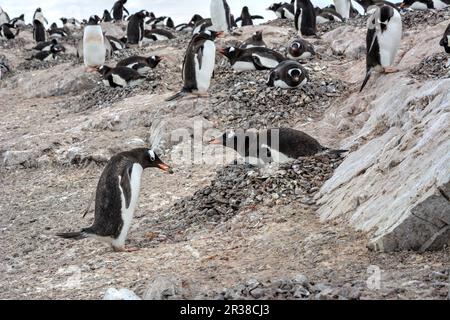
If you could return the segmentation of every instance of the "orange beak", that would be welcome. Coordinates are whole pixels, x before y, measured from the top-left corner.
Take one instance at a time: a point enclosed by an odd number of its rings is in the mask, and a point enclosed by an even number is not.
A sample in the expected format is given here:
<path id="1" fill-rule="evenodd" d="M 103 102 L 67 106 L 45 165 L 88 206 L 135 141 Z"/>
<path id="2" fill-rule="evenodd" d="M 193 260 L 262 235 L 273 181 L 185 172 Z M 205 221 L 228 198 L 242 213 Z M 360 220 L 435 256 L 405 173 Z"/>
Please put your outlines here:
<path id="1" fill-rule="evenodd" d="M 219 38 L 225 37 L 224 36 L 224 32 L 220 31 L 222 32 L 217 32 L 217 33 L 216 37 Z"/>
<path id="2" fill-rule="evenodd" d="M 225 54 L 225 48 L 219 48 L 218 50 L 221 54 Z"/>
<path id="3" fill-rule="evenodd" d="M 160 162 L 162 163 L 157 164 L 157 167 L 162 170 L 162 171 L 167 172 L 171 174 L 173 173 L 173 171 L 167 164 Z"/>
<path id="4" fill-rule="evenodd" d="M 221 145 L 222 143 L 220 140 L 216 139 L 211 139 L 213 140 L 209 141 L 209 144 L 216 145 Z"/>

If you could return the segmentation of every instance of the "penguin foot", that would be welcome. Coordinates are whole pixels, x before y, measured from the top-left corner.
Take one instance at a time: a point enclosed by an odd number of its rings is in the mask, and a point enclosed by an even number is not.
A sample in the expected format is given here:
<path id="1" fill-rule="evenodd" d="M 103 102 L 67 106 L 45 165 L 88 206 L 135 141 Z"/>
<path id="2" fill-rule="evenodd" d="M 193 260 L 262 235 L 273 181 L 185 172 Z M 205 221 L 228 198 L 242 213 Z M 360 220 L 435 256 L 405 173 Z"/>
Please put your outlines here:
<path id="1" fill-rule="evenodd" d="M 383 67 L 383 72 L 387 74 L 391 73 L 395 73 L 401 71 L 397 68 L 393 67 L 385 67 L 384 69 Z"/>
<path id="2" fill-rule="evenodd" d="M 98 69 L 94 67 L 87 67 L 86 70 L 86 72 L 90 73 L 97 72 Z"/>

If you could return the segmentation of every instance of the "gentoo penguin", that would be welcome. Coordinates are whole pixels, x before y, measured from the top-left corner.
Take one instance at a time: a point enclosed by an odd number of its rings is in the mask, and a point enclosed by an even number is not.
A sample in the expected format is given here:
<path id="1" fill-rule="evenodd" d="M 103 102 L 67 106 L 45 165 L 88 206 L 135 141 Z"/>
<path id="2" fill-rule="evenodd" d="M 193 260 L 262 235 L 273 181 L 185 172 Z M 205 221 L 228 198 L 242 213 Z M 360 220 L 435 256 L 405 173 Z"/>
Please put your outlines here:
<path id="1" fill-rule="evenodd" d="M 226 132 L 220 137 L 209 142 L 210 144 L 221 145 L 235 150 L 244 158 L 246 163 L 257 165 L 262 165 L 273 162 L 278 163 L 283 163 L 291 161 L 301 157 L 314 155 L 318 153 L 325 152 L 336 154 L 347 152 L 347 150 L 332 150 L 321 145 L 317 140 L 303 132 L 289 128 L 272 128 L 270 129 L 257 131 L 251 130 L 239 130 Z"/>
<path id="2" fill-rule="evenodd" d="M 169 31 L 162 29 L 152 29 L 150 30 L 145 30 L 144 33 L 144 41 L 146 42 L 151 41 L 155 41 L 166 40 L 175 38 L 175 35 L 173 34 Z"/>
<path id="3" fill-rule="evenodd" d="M 446 29 L 442 38 L 439 44 L 444 47 L 446 53 L 450 54 L 450 24 L 449 24 Z"/>
<path id="4" fill-rule="evenodd" d="M 44 16 L 41 8 L 37 8 L 33 16 L 33 21 L 37 20 L 41 22 L 43 25 L 48 24 L 48 22 L 46 18 Z"/>
<path id="5" fill-rule="evenodd" d="M 48 31 L 50 39 L 51 38 L 55 38 L 59 39 L 61 38 L 68 37 L 69 36 L 68 29 L 64 28 L 50 28 Z"/>
<path id="6" fill-rule="evenodd" d="M 291 42 L 288 48 L 288 52 L 287 54 L 288 58 L 296 60 L 303 60 L 308 59 L 315 55 L 315 53 L 314 46 L 306 40 L 305 39 L 297 38 Z"/>
<path id="7" fill-rule="evenodd" d="M 19 33 L 19 29 L 16 30 L 16 34 L 14 34 L 11 30 L 11 28 L 14 28 L 14 26 L 8 23 L 5 23 L 0 26 L 0 38 L 8 40 L 16 38 L 14 37 Z"/>
<path id="8" fill-rule="evenodd" d="M 165 24 L 167 28 L 169 28 L 174 29 L 175 27 L 173 20 L 172 21 L 171 17 L 168 17 L 166 20 Z"/>
<path id="9" fill-rule="evenodd" d="M 10 68 L 9 67 L 4 61 L 0 61 L 0 81 L 3 77 L 3 75 L 9 72 L 11 72 Z"/>
<path id="10" fill-rule="evenodd" d="M 123 16 L 123 12 L 125 11 L 129 16 L 129 13 L 127 9 L 123 6 L 126 4 L 127 0 L 119 0 L 117 1 L 116 1 L 111 11 L 112 11 L 113 17 L 115 21 L 122 21 L 124 17 Z"/>
<path id="11" fill-rule="evenodd" d="M 279 2 L 281 3 L 275 3 L 270 6 L 265 10 L 273 11 L 279 19 L 287 19 L 294 20 L 295 16 L 295 9 L 293 4 L 287 3 L 283 3 Z"/>
<path id="12" fill-rule="evenodd" d="M 445 8 L 449 6 L 450 4 L 450 0 L 403 0 L 403 1 L 400 5 L 401 8 L 409 8 L 415 10 L 422 10 L 435 9 L 440 10 Z"/>
<path id="13" fill-rule="evenodd" d="M 24 14 L 19 15 L 21 16 L 11 19 L 10 24 L 14 26 L 16 28 L 25 27 L 26 25 L 25 23 Z"/>
<path id="14" fill-rule="evenodd" d="M 144 75 L 146 75 L 149 71 L 157 66 L 163 58 L 162 57 L 153 55 L 153 56 L 148 57 L 136 56 L 132 56 L 122 60 L 118 62 L 116 66 L 119 67 L 121 66 L 130 68 L 136 70 L 139 74 Z"/>
<path id="15" fill-rule="evenodd" d="M 331 8 L 326 8 L 322 9 L 318 7 L 315 8 L 316 14 L 316 24 L 320 24 L 329 22 L 334 21 L 339 22 L 343 22 L 344 20 L 342 16 L 333 9 Z"/>
<path id="16" fill-rule="evenodd" d="M 63 51 L 63 47 L 57 44 L 52 44 L 49 51 L 41 51 L 37 53 L 27 60 L 37 59 L 43 61 L 48 61 L 57 60 L 57 54 Z"/>
<path id="17" fill-rule="evenodd" d="M 43 24 L 39 21 L 41 20 L 34 20 L 33 23 L 33 38 L 37 43 L 46 41 L 46 31 Z"/>
<path id="18" fill-rule="evenodd" d="M 8 15 L 2 8 L 1 6 L 0 9 L 0 25 L 7 23 L 5 24 L 10 23 L 10 19 Z"/>
<path id="19" fill-rule="evenodd" d="M 137 207 L 140 189 L 142 171 L 147 168 L 158 168 L 166 172 L 172 173 L 170 167 L 161 161 L 157 154 L 152 149 L 142 148 L 129 151 L 120 153 L 112 157 L 108 162 L 100 177 L 97 187 L 95 199 L 95 216 L 93 225 L 87 228 L 83 228 L 80 232 L 60 233 L 57 236 L 68 239 L 80 239 L 91 237 L 110 243 L 115 251 L 136 251 L 136 249 L 128 248 L 124 245 L 133 218 L 134 212 Z"/>
<path id="20" fill-rule="evenodd" d="M 52 39 L 51 41 L 43 42 L 41 42 L 36 46 L 32 49 L 39 51 L 50 51 L 52 45 L 57 45 L 58 43 L 57 39 Z"/>
<path id="21" fill-rule="evenodd" d="M 109 22 L 113 21 L 113 19 L 109 11 L 108 10 L 104 10 L 102 18 L 102 22 Z"/>
<path id="22" fill-rule="evenodd" d="M 195 25 L 192 32 L 192 35 L 196 35 L 207 31 L 213 31 L 214 27 L 211 21 L 211 19 L 203 19 L 199 21 L 195 24 Z"/>
<path id="23" fill-rule="evenodd" d="M 228 4 L 226 0 L 211 0 L 210 4 L 211 22 L 213 27 L 212 31 L 221 32 L 227 31 L 231 32 L 230 9 Z"/>
<path id="24" fill-rule="evenodd" d="M 239 47 L 239 48 L 244 49 L 255 47 L 267 47 L 267 46 L 263 39 L 262 32 L 263 31 L 258 31 L 254 33 L 253 34 L 253 35 L 249 38 L 244 41 Z"/>
<path id="25" fill-rule="evenodd" d="M 301 33 L 301 35 L 306 36 L 311 36 L 316 35 L 316 14 L 313 6 L 309 0 L 296 0 L 296 13 L 294 23 L 295 21 L 295 27 L 297 31 Z"/>
<path id="26" fill-rule="evenodd" d="M 79 29 L 81 25 L 81 24 L 77 19 L 73 18 L 66 18 L 64 17 L 59 19 L 63 22 L 63 27 L 69 29 L 67 30 Z"/>
<path id="27" fill-rule="evenodd" d="M 112 51 L 118 51 L 122 50 L 126 48 L 126 42 L 121 41 L 123 40 L 118 39 L 115 37 L 107 35 L 105 35 L 105 37 L 109 42 L 112 48 Z"/>
<path id="28" fill-rule="evenodd" d="M 133 87 L 142 84 L 146 78 L 140 75 L 136 70 L 126 67 L 121 66 L 114 68 L 109 67 L 105 65 L 100 67 L 98 71 L 102 74 L 103 78 L 103 83 L 108 86 L 115 88 L 116 87 Z"/>
<path id="29" fill-rule="evenodd" d="M 368 29 L 366 39 L 367 54 L 366 55 L 366 75 L 360 90 L 362 91 L 370 77 L 372 71 L 380 71 L 386 73 L 396 72 L 397 70 L 392 67 L 396 53 L 400 44 L 402 33 L 402 22 L 400 14 L 396 9 L 389 5 L 381 3 L 368 10 L 372 13 L 368 20 Z"/>
<path id="30" fill-rule="evenodd" d="M 268 86 L 286 89 L 294 88 L 307 83 L 308 79 L 308 74 L 306 70 L 299 62 L 292 60 L 287 60 L 282 62 L 270 72 L 269 77 L 267 83 Z"/>
<path id="31" fill-rule="evenodd" d="M 230 14 L 230 24 L 232 29 L 234 28 L 238 28 L 235 18 L 233 14 Z"/>
<path id="32" fill-rule="evenodd" d="M 335 8 L 336 12 L 340 14 L 344 19 L 348 19 L 350 18 L 351 4 L 351 0 L 333 0 L 335 5 Z"/>
<path id="33" fill-rule="evenodd" d="M 101 26 L 99 24 L 99 20 L 100 20 L 98 16 L 91 16 L 87 24 L 84 29 L 83 44 L 83 53 L 84 63 L 88 71 L 92 71 L 98 68 L 104 64 L 106 56 L 106 50 L 104 37 Z"/>
<path id="34" fill-rule="evenodd" d="M 244 6 L 241 13 L 240 18 L 239 16 L 236 20 L 235 18 L 235 23 L 239 23 L 237 22 L 242 21 L 240 26 L 244 26 L 253 25 L 253 19 L 264 19 L 264 17 L 257 15 L 251 15 L 249 12 L 249 8 L 246 6 Z"/>
<path id="35" fill-rule="evenodd" d="M 233 69 L 238 72 L 246 71 L 259 70 L 273 69 L 282 61 L 287 60 L 284 56 L 277 52 L 271 49 L 262 47 L 255 47 L 246 49 L 242 49 L 234 47 L 229 47 L 218 50 L 221 54 L 228 58 Z"/>
<path id="36" fill-rule="evenodd" d="M 141 45 L 142 41 L 144 37 L 144 19 L 149 16 L 149 12 L 142 10 L 132 15 L 129 20 L 127 28 L 127 40 L 129 44 L 137 44 Z"/>
<path id="37" fill-rule="evenodd" d="M 195 35 L 190 42 L 186 51 L 183 63 L 182 72 L 182 78 L 184 82 L 182 90 L 178 93 L 165 100 L 170 101 L 184 97 L 189 93 L 193 93 L 199 96 L 203 96 L 207 94 L 213 74 L 215 65 L 216 51 L 214 40 L 223 33 L 207 30 L 208 31 Z"/>
<path id="38" fill-rule="evenodd" d="M 203 20 L 202 16 L 195 14 L 188 23 L 178 24 L 180 25 L 175 26 L 175 30 L 178 31 L 192 32 L 195 26 L 198 21 Z"/>

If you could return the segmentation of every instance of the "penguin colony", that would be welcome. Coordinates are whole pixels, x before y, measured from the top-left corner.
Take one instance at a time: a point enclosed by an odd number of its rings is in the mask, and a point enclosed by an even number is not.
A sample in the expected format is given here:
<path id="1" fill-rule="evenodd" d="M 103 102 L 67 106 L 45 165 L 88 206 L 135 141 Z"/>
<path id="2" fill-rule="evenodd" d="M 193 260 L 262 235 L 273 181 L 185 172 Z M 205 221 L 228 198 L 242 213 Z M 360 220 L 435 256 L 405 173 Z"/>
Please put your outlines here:
<path id="1" fill-rule="evenodd" d="M 295 0 L 273 4 L 266 9 L 273 12 L 277 18 L 290 20 L 298 35 L 286 45 L 286 55 L 271 49 L 264 40 L 264 30 L 257 31 L 249 38 L 238 44 L 216 47 L 217 39 L 238 33 L 238 22 L 241 27 L 252 25 L 264 17 L 250 14 L 250 8 L 245 5 L 235 20 L 226 0 L 210 0 L 210 18 L 204 18 L 196 13 L 188 22 L 175 25 L 171 17 L 163 16 L 158 17 L 152 12 L 143 10 L 130 14 L 126 8 L 127 0 L 117 0 L 111 10 L 104 10 L 101 18 L 96 14 L 81 22 L 74 18 L 61 18 L 62 28 L 53 23 L 47 30 L 48 22 L 41 8 L 37 8 L 31 20 L 33 38 L 36 42 L 35 52 L 30 58 L 44 61 L 55 60 L 66 49 L 59 42 L 77 30 L 84 34 L 77 55 L 82 56 L 87 72 L 98 72 L 104 85 L 112 87 L 134 87 L 146 81 L 146 75 L 165 58 L 158 56 L 132 56 L 118 62 L 116 66 L 105 65 L 106 58 L 114 52 L 134 46 L 144 46 L 156 41 L 173 39 L 178 32 L 190 33 L 193 37 L 187 46 L 181 70 L 180 91 L 169 97 L 165 101 L 174 101 L 191 96 L 198 98 L 207 96 L 216 63 L 216 52 L 226 58 L 238 77 L 240 72 L 255 70 L 267 73 L 267 86 L 292 90 L 308 82 L 308 72 L 304 65 L 316 55 L 313 45 L 308 41 L 308 37 L 317 37 L 317 25 L 333 21 L 345 22 L 359 13 L 353 8 L 351 0 L 334 0 L 332 5 L 324 8 L 314 7 L 310 0 Z M 162 161 L 150 146 L 119 153 L 111 158 L 100 176 L 95 196 L 95 215 L 93 224 L 78 231 L 57 234 L 62 238 L 71 239 L 94 238 L 107 242 L 117 251 L 132 251 L 136 249 L 126 247 L 125 243 L 138 202 L 142 172 L 148 168 L 157 168 L 171 174 L 173 170 Z M 362 7 L 367 18 L 366 53 L 366 73 L 359 91 L 364 89 L 374 72 L 385 74 L 399 71 L 393 66 L 402 36 L 402 13 L 406 10 L 440 10 L 450 5 L 450 0 L 404 0 L 400 5 L 381 0 L 356 0 Z M 300 131 L 289 128 L 271 128 L 264 130 L 230 130 L 213 139 L 208 143 L 234 149 L 251 165 L 262 165 L 272 162 L 288 162 L 303 156 L 310 156 L 323 152 L 341 155 L 348 150 L 332 150 L 322 145 L 314 138 Z M 24 14 L 11 19 L 0 6 L 0 41 L 7 41 L 16 37 L 26 26 Z M 116 23 L 126 27 L 126 32 L 120 39 L 104 33 L 101 26 L 106 23 Z M 446 52 L 450 54 L 450 23 L 439 42 Z M 6 62 L 0 60 L 0 79 L 12 71 Z"/>

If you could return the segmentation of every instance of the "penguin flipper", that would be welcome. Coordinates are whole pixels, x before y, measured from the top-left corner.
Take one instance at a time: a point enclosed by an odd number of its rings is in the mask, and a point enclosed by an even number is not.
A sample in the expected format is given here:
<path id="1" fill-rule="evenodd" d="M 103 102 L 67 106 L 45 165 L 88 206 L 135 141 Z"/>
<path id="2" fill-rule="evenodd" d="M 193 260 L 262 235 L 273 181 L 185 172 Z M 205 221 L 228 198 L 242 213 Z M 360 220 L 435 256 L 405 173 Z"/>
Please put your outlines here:
<path id="1" fill-rule="evenodd" d="M 300 17 L 300 13 L 301 13 L 300 9 L 297 9 L 295 15 L 294 21 L 295 27 L 295 28 L 298 32 L 300 30 L 300 26 L 298 24 L 298 18 Z"/>
<path id="2" fill-rule="evenodd" d="M 132 168 L 133 168 L 131 164 L 128 164 L 124 169 L 121 176 L 120 183 L 121 188 L 124 195 L 126 208 L 129 208 L 131 200 L 131 180 Z"/>
<path id="3" fill-rule="evenodd" d="M 167 102 L 168 102 L 180 99 L 186 96 L 188 92 L 183 90 L 170 97 L 165 100 Z"/>
<path id="4" fill-rule="evenodd" d="M 360 92 L 361 92 L 367 83 L 370 77 L 371 73 L 371 69 L 369 69 L 366 74 L 365 78 L 359 91 Z"/>
<path id="5" fill-rule="evenodd" d="M 259 15 L 255 15 L 251 16 L 251 19 L 264 19 L 264 17 Z"/>
<path id="6" fill-rule="evenodd" d="M 66 239 L 80 240 L 86 238 L 87 238 L 87 234 L 82 231 L 78 232 L 74 232 L 62 233 L 57 233 L 56 236 Z"/>
<path id="7" fill-rule="evenodd" d="M 199 47 L 197 51 L 197 57 L 199 68 L 200 71 L 202 67 L 203 53 L 204 46 L 203 45 Z"/>
<path id="8" fill-rule="evenodd" d="M 349 152 L 349 150 L 341 150 L 327 149 L 327 153 L 337 155 L 339 155 L 343 153 Z"/>
<path id="9" fill-rule="evenodd" d="M 242 20 L 242 19 L 243 18 L 239 17 L 235 19 L 235 23 L 236 23 Z"/>

